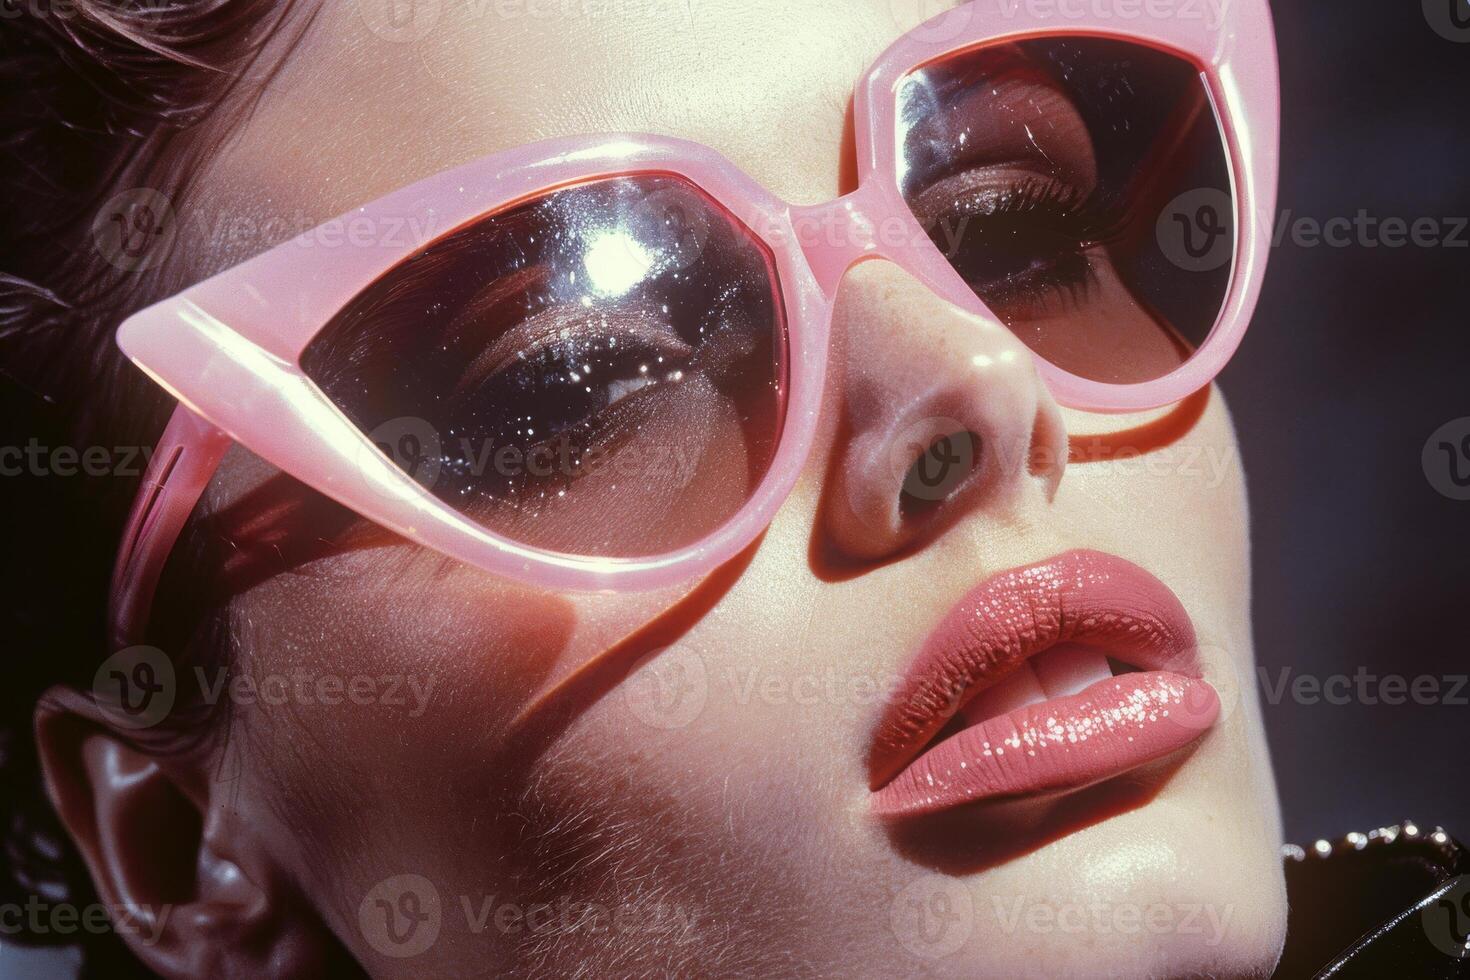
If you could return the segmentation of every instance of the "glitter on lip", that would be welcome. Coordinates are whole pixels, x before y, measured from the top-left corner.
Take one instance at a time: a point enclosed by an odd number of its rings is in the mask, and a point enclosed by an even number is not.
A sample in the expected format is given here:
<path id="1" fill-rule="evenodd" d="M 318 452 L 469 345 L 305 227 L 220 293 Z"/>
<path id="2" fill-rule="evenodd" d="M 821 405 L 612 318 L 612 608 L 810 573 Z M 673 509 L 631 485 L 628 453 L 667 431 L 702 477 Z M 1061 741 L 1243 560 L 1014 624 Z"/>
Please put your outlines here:
<path id="1" fill-rule="evenodd" d="M 1192 742 L 1214 723 L 1220 706 L 1216 693 L 1206 682 L 1163 671 L 1123 675 L 1098 682 L 1078 694 L 1035 703 L 964 730 L 932 748 L 874 795 L 875 812 L 884 817 L 917 816 L 980 800 L 1080 788 L 1168 754 Z"/>
<path id="2" fill-rule="evenodd" d="M 1215 690 L 1201 679 L 1193 625 L 1175 594 L 1149 572 L 1118 557 L 1080 549 L 990 577 L 972 589 L 943 618 L 915 656 L 874 730 L 869 759 L 873 806 L 884 815 L 918 814 L 977 800 L 1077 788 L 1116 775 L 1190 744 L 1214 724 L 1220 707 Z M 1040 652 L 1072 642 L 1095 648 L 1142 671 L 1099 680 L 1078 693 L 1048 698 L 979 722 L 935 745 L 930 742 L 966 705 Z"/>

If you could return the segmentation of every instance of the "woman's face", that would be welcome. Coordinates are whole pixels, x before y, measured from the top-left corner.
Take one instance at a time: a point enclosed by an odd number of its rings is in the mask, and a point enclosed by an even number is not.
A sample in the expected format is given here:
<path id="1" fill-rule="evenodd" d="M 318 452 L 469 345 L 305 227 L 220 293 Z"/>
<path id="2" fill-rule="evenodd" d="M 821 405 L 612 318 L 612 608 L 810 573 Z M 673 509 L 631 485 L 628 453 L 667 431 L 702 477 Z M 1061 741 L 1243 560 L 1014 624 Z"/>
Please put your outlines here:
<path id="1" fill-rule="evenodd" d="M 1246 500 L 1231 420 L 1217 390 L 1146 416 L 1097 416 L 1059 408 L 1037 377 L 1033 355 L 1008 331 L 947 304 L 892 264 L 856 265 L 840 283 L 820 434 L 798 484 L 761 541 L 709 582 L 667 593 L 618 595 L 535 593 L 400 542 L 343 553 L 272 578 L 237 600 L 243 674 L 286 697 L 236 696 L 211 798 L 297 886 L 334 935 L 376 976 L 462 976 L 519 971 L 585 975 L 1267 975 L 1285 923 L 1276 805 L 1257 706 L 1244 692 L 1252 669 Z M 851 190 L 850 89 L 867 64 L 929 10 L 915 0 L 851 0 L 832 4 L 707 0 L 445 2 L 325 4 L 242 130 L 226 141 L 181 208 L 183 244 L 203 275 L 270 245 L 228 232 L 275 221 L 306 228 L 438 170 L 545 137 L 611 131 L 655 132 L 707 143 L 784 200 L 815 204 Z M 954 808 L 923 818 L 885 819 L 876 814 L 870 763 L 887 698 L 948 612 L 988 577 L 1080 549 L 1111 553 L 1144 568 L 1178 595 L 1198 639 L 1201 674 L 1220 692 L 1220 720 L 1186 749 L 1085 791 Z M 899 506 L 917 434 L 945 428 L 981 433 L 979 474 L 944 501 Z M 236 450 L 211 495 L 219 507 L 270 476 L 260 463 Z"/>

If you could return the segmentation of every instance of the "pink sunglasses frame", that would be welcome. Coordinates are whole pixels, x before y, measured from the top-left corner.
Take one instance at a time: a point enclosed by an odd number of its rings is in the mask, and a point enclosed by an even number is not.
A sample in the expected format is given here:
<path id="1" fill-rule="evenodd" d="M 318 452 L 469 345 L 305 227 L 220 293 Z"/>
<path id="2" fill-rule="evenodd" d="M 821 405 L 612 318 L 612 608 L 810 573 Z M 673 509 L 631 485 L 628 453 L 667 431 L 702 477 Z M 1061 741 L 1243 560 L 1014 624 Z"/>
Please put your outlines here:
<path id="1" fill-rule="evenodd" d="M 815 436 L 835 293 L 848 267 L 867 258 L 888 258 L 957 307 L 992 316 L 921 230 L 900 195 L 897 177 L 897 87 L 908 74 L 934 60 L 979 45 L 1036 36 L 1077 35 L 1131 40 L 1181 55 L 1199 67 L 1220 121 L 1234 180 L 1238 240 L 1231 284 L 1216 327 L 1194 355 L 1169 376 L 1144 384 L 1114 385 L 1079 378 L 1037 357 L 1038 371 L 1060 403 L 1083 410 L 1120 413 L 1172 404 L 1210 383 L 1238 347 L 1258 297 L 1269 247 L 1276 186 L 1279 101 L 1274 37 L 1266 0 L 1226 0 L 1218 26 L 1170 6 L 1166 17 L 1144 3 L 1135 18 L 1049 16 L 1020 2 L 1010 9 L 978 0 L 939 15 L 898 40 L 873 65 L 854 93 L 860 184 L 854 192 L 824 205 L 796 206 L 781 202 L 711 148 L 653 134 L 614 134 L 549 140 L 488 156 L 398 190 L 339 219 L 373 221 L 418 214 L 448 231 L 550 189 L 601 177 L 654 172 L 685 177 L 742 220 L 774 255 L 787 312 L 790 380 L 785 428 L 769 471 L 754 495 L 730 521 L 700 542 L 670 554 L 631 559 L 563 555 L 519 545 L 463 517 L 410 478 L 369 441 L 302 371 L 298 359 L 311 340 L 357 293 L 418 249 L 387 241 L 336 248 L 310 247 L 317 232 L 298 237 L 129 317 L 116 333 L 122 351 L 180 402 L 154 453 L 127 525 L 114 571 L 110 615 L 115 646 L 142 641 L 156 584 L 170 551 L 230 444 L 240 444 L 315 489 L 409 540 L 490 572 L 547 588 L 597 591 L 654 589 L 701 577 L 741 551 L 768 525 L 794 485 Z M 838 228 L 819 244 L 800 241 L 799 228 Z M 878 240 L 876 227 L 905 221 L 906 234 Z"/>

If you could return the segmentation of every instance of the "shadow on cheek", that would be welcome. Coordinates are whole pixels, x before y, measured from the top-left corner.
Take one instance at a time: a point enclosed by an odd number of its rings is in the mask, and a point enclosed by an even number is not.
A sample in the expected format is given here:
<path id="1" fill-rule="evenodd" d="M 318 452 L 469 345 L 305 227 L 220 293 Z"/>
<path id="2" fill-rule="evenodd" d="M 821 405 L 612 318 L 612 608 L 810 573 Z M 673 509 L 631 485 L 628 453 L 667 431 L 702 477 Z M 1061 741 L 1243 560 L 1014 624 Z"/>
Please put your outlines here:
<path id="1" fill-rule="evenodd" d="M 1207 386 L 1172 406 L 1165 414 L 1142 425 L 1118 431 L 1101 434 L 1069 434 L 1069 465 L 1096 462 L 1105 462 L 1117 459 L 1135 457 L 1173 444 L 1191 432 L 1202 417 L 1210 401 L 1212 388 Z"/>
<path id="2" fill-rule="evenodd" d="M 406 541 L 394 533 L 368 521 L 337 502 L 314 491 L 286 473 L 277 473 L 206 519 L 216 553 L 210 566 L 219 570 L 212 587 L 212 601 L 224 601 L 244 593 L 272 577 L 294 570 L 319 559 Z"/>
<path id="3" fill-rule="evenodd" d="M 494 705 L 494 728 L 501 737 L 508 737 L 514 720 L 523 712 L 554 674 L 555 667 L 565 654 L 570 644 L 576 621 L 573 605 L 563 597 L 512 587 L 487 601 L 486 641 L 466 652 L 482 661 L 475 673 L 480 675 Z"/>
<path id="4" fill-rule="evenodd" d="M 678 642 L 713 609 L 743 575 L 764 539 L 764 532 L 742 552 L 697 585 L 663 613 L 616 642 L 524 707 L 513 719 L 502 751 L 497 754 L 497 764 L 509 789 L 525 783 L 538 759 L 587 711 L 622 684 L 645 661 Z"/>
<path id="5" fill-rule="evenodd" d="M 289 572 L 312 577 L 311 563 L 385 548 L 394 558 L 353 581 L 378 584 L 358 595 L 332 633 L 331 670 L 351 669 L 368 677 L 389 673 L 384 651 L 408 656 L 415 678 L 422 672 L 434 682 L 432 698 L 419 708 L 461 726 L 473 717 L 476 738 L 503 738 L 509 724 L 548 682 L 569 647 L 576 624 L 576 611 L 568 598 L 483 573 L 419 547 L 280 472 L 207 518 L 214 573 L 206 586 L 206 605 L 219 604 Z M 311 586 L 300 581 L 284 586 L 299 595 Z M 328 593 L 320 598 L 328 607 L 339 600 Z"/>

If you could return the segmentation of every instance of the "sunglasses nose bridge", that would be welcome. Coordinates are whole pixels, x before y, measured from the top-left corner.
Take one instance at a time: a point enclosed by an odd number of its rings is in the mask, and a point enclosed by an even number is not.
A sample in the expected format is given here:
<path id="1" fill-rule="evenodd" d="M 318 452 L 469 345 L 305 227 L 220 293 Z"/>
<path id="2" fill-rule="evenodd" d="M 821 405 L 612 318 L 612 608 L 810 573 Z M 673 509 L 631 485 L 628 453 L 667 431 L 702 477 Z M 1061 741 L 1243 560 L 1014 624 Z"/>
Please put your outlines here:
<path id="1" fill-rule="evenodd" d="M 857 262 L 880 255 L 878 229 L 882 200 L 870 184 L 832 201 L 812 206 L 796 206 L 791 209 L 791 220 L 797 241 L 824 295 L 833 296 L 847 270 Z"/>

